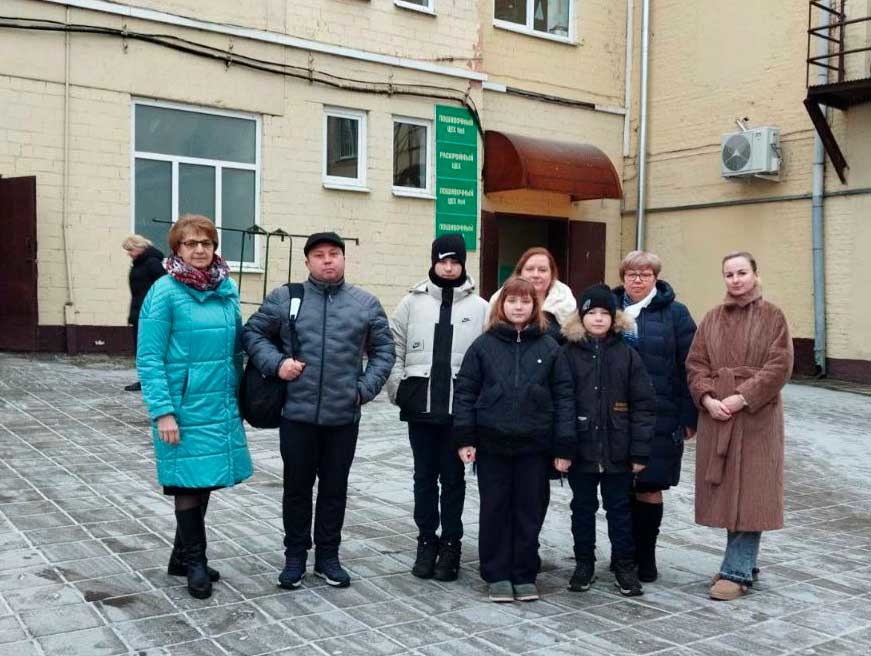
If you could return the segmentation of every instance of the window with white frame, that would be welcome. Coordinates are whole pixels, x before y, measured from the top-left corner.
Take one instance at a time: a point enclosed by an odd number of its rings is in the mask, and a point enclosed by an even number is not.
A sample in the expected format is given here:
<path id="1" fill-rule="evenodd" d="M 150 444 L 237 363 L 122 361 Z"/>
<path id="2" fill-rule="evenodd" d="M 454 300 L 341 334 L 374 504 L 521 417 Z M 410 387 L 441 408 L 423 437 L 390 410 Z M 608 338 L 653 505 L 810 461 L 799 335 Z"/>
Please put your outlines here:
<path id="1" fill-rule="evenodd" d="M 435 12 L 435 0 L 394 0 L 394 4 L 399 7 L 434 14 Z"/>
<path id="2" fill-rule="evenodd" d="M 572 0 L 494 0 L 494 24 L 499 27 L 553 37 L 562 40 L 567 40 L 571 39 Z"/>
<path id="3" fill-rule="evenodd" d="M 364 112 L 356 110 L 333 108 L 326 108 L 324 116 L 324 149 L 323 182 L 325 186 L 333 188 L 358 189 L 365 189 L 366 181 L 366 116 Z"/>
<path id="4" fill-rule="evenodd" d="M 250 115 L 147 101 L 135 101 L 133 109 L 134 152 L 133 173 L 133 195 L 134 231 L 167 250 L 167 223 L 187 213 L 201 214 L 214 220 L 220 235 L 220 253 L 229 262 L 255 268 L 259 262 L 255 238 L 229 229 L 244 230 L 259 222 L 259 119 Z"/>
<path id="5" fill-rule="evenodd" d="M 427 120 L 403 117 L 395 117 L 393 123 L 393 192 L 398 195 L 407 195 L 432 196 L 430 149 L 432 122 Z"/>

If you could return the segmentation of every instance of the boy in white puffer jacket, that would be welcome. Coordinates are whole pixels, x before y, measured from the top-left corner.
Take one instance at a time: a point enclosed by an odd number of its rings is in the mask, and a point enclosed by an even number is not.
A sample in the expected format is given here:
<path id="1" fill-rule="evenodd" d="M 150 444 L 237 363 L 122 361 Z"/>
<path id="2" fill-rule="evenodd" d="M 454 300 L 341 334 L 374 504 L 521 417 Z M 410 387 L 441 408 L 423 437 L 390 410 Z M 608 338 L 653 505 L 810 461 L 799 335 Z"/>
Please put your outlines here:
<path id="1" fill-rule="evenodd" d="M 412 571 L 415 576 L 443 581 L 455 580 L 458 574 L 463 528 L 461 518 L 465 495 L 464 469 L 454 447 L 451 434 L 453 383 L 467 349 L 483 331 L 488 312 L 488 303 L 475 293 L 475 283 L 465 270 L 466 250 L 463 238 L 460 234 L 445 234 L 432 243 L 432 264 L 428 278 L 412 288 L 400 303 L 391 321 L 396 351 L 396 360 L 386 385 L 391 402 L 400 407 L 400 419 L 407 422 L 414 461 L 414 519 L 419 531 L 417 555 Z M 441 523 L 441 536 L 436 535 Z"/>

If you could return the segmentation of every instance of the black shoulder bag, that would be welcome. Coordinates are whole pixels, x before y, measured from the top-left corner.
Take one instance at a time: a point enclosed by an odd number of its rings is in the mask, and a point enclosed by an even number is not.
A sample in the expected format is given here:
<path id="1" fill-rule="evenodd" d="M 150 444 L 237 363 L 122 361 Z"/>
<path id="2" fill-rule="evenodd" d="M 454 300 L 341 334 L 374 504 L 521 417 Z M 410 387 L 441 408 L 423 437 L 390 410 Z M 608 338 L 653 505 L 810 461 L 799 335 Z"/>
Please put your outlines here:
<path id="1" fill-rule="evenodd" d="M 286 398 L 287 382 L 272 374 L 264 374 L 257 369 L 250 356 L 243 372 L 239 393 L 239 406 L 243 419 L 256 428 L 277 428 L 280 423 L 282 409 Z M 290 295 L 289 311 L 288 316 L 291 341 L 291 355 L 295 356 L 299 349 L 299 341 L 295 327 L 296 318 L 304 296 L 304 285 L 300 283 L 287 283 Z M 274 343 L 279 351 L 283 351 L 280 335 Z"/>

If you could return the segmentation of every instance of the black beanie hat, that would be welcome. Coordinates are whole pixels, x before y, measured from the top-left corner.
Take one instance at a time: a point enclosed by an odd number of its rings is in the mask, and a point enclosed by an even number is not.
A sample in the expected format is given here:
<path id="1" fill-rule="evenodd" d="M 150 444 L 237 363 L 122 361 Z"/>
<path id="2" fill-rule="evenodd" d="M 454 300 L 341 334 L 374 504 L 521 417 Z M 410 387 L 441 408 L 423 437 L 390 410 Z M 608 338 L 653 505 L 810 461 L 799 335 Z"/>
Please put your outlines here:
<path id="1" fill-rule="evenodd" d="M 444 234 L 435 239 L 432 244 L 431 261 L 433 265 L 437 262 L 448 257 L 456 259 L 465 269 L 467 253 L 464 238 L 458 233 Z"/>
<path id="2" fill-rule="evenodd" d="M 614 296 L 609 287 L 604 284 L 596 284 L 586 289 L 578 298 L 578 311 L 581 318 L 588 312 L 595 308 L 601 308 L 607 310 L 614 320 L 616 312 L 616 301 Z"/>
<path id="3" fill-rule="evenodd" d="M 309 236 L 304 246 L 304 255 L 307 257 L 310 250 L 320 243 L 330 243 L 339 247 L 344 255 L 345 251 L 345 243 L 341 237 L 335 232 L 322 232 L 318 233 L 314 233 Z"/>

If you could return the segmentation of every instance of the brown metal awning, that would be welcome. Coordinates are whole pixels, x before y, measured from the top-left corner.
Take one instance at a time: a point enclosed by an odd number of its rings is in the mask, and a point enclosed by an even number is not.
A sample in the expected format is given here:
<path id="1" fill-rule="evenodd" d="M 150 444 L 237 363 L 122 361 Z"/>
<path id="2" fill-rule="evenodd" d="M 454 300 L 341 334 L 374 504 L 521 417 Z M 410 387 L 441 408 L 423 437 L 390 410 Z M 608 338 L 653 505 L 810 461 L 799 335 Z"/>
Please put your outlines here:
<path id="1" fill-rule="evenodd" d="M 525 189 L 531 189 L 569 194 L 574 201 L 608 198 L 620 199 L 622 195 L 619 177 L 612 163 L 602 151 L 589 144 L 566 143 L 493 131 L 485 131 L 485 158 L 484 193 Z"/>

